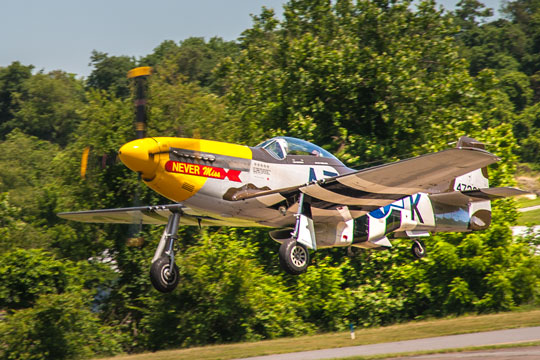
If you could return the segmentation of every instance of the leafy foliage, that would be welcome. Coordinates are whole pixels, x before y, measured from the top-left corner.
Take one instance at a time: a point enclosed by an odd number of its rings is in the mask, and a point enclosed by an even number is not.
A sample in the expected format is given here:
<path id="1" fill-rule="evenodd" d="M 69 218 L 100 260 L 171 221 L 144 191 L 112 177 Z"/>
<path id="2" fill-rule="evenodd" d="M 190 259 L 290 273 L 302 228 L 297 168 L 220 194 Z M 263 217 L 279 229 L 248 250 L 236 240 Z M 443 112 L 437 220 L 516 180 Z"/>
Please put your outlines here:
<path id="1" fill-rule="evenodd" d="M 237 43 L 233 41 L 228 42 L 216 37 L 212 37 L 207 43 L 204 38 L 192 37 L 182 41 L 178 45 L 174 42 L 170 40 L 164 41 L 155 49 L 153 53 L 141 59 L 141 63 L 156 67 L 165 63 L 174 64 L 177 70 L 177 74 L 183 76 L 188 82 L 196 84 L 204 88 L 221 95 L 224 90 L 221 85 L 213 70 L 220 61 L 225 58 L 237 58 L 240 49 Z"/>
<path id="2" fill-rule="evenodd" d="M 469 76 L 467 65 L 460 57 L 454 38 L 457 28 L 429 2 L 421 2 L 416 12 L 411 11 L 408 3 L 386 3 L 338 1 L 334 4 L 320 0 L 307 4 L 303 1 L 291 1 L 285 7 L 284 21 L 278 21 L 269 9 L 255 19 L 254 27 L 244 32 L 241 43 L 244 50 L 237 61 L 223 63 L 221 70 L 228 82 L 229 91 L 227 95 L 232 107 L 238 110 L 250 125 L 237 130 L 243 141 L 255 142 L 266 136 L 285 133 L 315 141 L 325 146 L 351 165 L 358 166 L 363 162 L 390 159 L 409 152 L 420 153 L 433 150 L 435 144 L 444 144 L 455 140 L 459 134 L 478 135 L 485 129 L 510 120 L 511 115 L 507 98 L 493 86 L 496 82 L 492 73 L 486 72 L 476 79 Z"/>
<path id="3" fill-rule="evenodd" d="M 21 360 L 72 359 L 84 359 L 100 355 L 110 355 L 119 352 L 119 336 L 114 333 L 111 328 L 101 325 L 98 317 L 90 311 L 84 298 L 89 295 L 85 293 L 68 293 L 43 296 L 38 299 L 34 307 L 17 311 L 4 322 L 0 322 L 0 359 L 10 360 L 15 359 Z"/>
<path id="4" fill-rule="evenodd" d="M 24 84 L 32 75 L 33 66 L 25 66 L 17 61 L 5 68 L 0 68 L 0 132 L 2 139 L 10 132 L 10 128 L 6 129 L 5 123 L 12 121 L 14 114 L 19 108 L 16 100 L 16 96 L 24 91 Z"/>
<path id="5" fill-rule="evenodd" d="M 65 145 L 70 138 L 70 134 L 75 130 L 81 119 L 78 112 L 82 104 L 84 95 L 82 85 L 73 76 L 59 71 L 46 74 L 36 74 L 25 82 L 21 93 L 13 93 L 19 108 L 13 119 L 2 124 L 6 132 L 16 128 L 27 134 L 36 136 L 41 139 Z"/>
<path id="6" fill-rule="evenodd" d="M 181 345 L 188 346 L 211 343 L 261 339 L 302 334 L 309 328 L 296 314 L 293 295 L 285 288 L 279 277 L 267 275 L 257 265 L 253 257 L 254 246 L 246 246 L 248 240 L 238 238 L 233 231 L 222 231 L 214 233 L 204 233 L 194 246 L 189 247 L 178 262 L 181 274 L 179 289 L 167 297 L 160 296 L 152 300 L 147 310 L 146 324 L 145 328 L 152 329 L 147 340 L 152 348 L 161 348 Z M 169 309 L 166 313 L 159 309 Z"/>
<path id="7" fill-rule="evenodd" d="M 87 86 L 90 88 L 98 89 L 107 91 L 121 98 L 126 98 L 131 94 L 129 82 L 126 75 L 127 75 L 128 71 L 135 67 L 136 63 L 134 59 L 127 56 L 110 56 L 106 53 L 100 52 L 93 50 L 91 57 L 91 64 L 94 68 L 87 80 Z"/>

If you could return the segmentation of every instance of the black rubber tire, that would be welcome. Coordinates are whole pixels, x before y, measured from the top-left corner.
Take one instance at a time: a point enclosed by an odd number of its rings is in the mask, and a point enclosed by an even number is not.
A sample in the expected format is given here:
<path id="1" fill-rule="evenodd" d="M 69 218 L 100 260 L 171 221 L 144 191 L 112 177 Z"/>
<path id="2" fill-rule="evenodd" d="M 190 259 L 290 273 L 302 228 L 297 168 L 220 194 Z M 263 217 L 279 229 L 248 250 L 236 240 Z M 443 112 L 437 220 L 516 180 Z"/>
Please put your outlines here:
<path id="1" fill-rule="evenodd" d="M 169 293 L 175 289 L 179 282 L 179 270 L 176 264 L 173 264 L 173 268 L 172 272 L 169 272 L 170 266 L 170 261 L 168 257 L 162 256 L 151 265 L 150 272 L 150 277 L 152 285 L 159 291 L 165 293 Z"/>
<path id="2" fill-rule="evenodd" d="M 417 240 L 416 239 L 413 243 L 411 250 L 414 257 L 418 259 L 421 259 L 425 257 L 426 255 L 426 250 L 424 245 L 421 241 Z"/>
<path id="3" fill-rule="evenodd" d="M 309 251 L 304 245 L 297 242 L 293 239 L 286 239 L 281 245 L 279 251 L 279 258 L 281 267 L 288 273 L 292 275 L 298 275 L 304 273 L 309 265 L 310 261 Z"/>

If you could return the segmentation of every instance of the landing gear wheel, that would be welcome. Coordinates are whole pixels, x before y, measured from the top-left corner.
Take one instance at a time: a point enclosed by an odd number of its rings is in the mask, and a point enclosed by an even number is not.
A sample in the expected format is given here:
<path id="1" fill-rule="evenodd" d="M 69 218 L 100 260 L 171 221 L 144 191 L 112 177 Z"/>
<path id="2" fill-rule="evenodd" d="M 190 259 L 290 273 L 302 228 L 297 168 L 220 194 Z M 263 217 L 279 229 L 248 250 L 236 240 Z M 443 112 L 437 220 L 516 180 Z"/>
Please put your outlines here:
<path id="1" fill-rule="evenodd" d="M 415 240 L 412 246 L 412 249 L 411 249 L 414 256 L 418 259 L 420 259 L 426 256 L 426 252 L 424 244 L 420 241 L 419 240 Z"/>
<path id="2" fill-rule="evenodd" d="M 152 263 L 150 270 L 150 278 L 153 285 L 157 290 L 164 293 L 168 293 L 174 290 L 178 284 L 179 280 L 179 270 L 176 264 L 173 264 L 173 268 L 171 272 L 170 265 L 170 261 L 168 256 L 162 256 Z"/>
<path id="3" fill-rule="evenodd" d="M 293 239 L 286 239 L 281 245 L 279 251 L 279 258 L 281 267 L 288 273 L 292 275 L 297 275 L 301 274 L 305 272 L 309 264 L 310 258 L 308 250 L 303 244 L 297 242 Z"/>

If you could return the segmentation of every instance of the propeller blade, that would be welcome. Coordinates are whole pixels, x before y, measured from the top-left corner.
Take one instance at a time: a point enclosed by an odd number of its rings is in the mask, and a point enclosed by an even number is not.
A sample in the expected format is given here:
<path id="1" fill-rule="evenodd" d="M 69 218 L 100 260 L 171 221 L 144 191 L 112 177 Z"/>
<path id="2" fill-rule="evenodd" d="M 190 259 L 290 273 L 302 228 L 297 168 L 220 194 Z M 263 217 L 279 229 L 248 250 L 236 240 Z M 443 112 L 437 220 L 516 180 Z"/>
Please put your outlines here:
<path id="1" fill-rule="evenodd" d="M 147 101 L 146 97 L 147 77 L 151 74 L 152 70 L 151 67 L 139 67 L 133 69 L 129 71 L 127 77 L 133 79 L 135 83 L 136 89 L 135 98 L 136 114 L 135 129 L 136 135 L 136 139 L 146 138 L 146 130 L 147 116 L 146 107 Z"/>
<path id="2" fill-rule="evenodd" d="M 82 178 L 85 178 L 86 176 L 87 169 L 88 165 L 88 158 L 90 150 L 90 148 L 88 145 L 83 151 L 82 157 L 81 160 L 81 169 L 80 173 Z"/>
<path id="3" fill-rule="evenodd" d="M 135 105 L 136 109 L 135 126 L 135 131 L 136 139 L 142 139 L 146 138 L 147 110 L 147 99 L 146 95 L 147 85 L 147 78 L 152 72 L 151 67 L 138 67 L 129 71 L 127 77 L 134 80 L 135 84 Z M 128 246 L 142 246 L 144 240 L 141 236 L 142 226 L 142 222 L 138 224 L 132 224 L 129 226 L 127 243 Z M 140 206 L 140 188 L 137 187 L 134 193 L 132 206 Z M 139 185 L 142 178 L 142 174 L 140 171 L 138 174 Z"/>

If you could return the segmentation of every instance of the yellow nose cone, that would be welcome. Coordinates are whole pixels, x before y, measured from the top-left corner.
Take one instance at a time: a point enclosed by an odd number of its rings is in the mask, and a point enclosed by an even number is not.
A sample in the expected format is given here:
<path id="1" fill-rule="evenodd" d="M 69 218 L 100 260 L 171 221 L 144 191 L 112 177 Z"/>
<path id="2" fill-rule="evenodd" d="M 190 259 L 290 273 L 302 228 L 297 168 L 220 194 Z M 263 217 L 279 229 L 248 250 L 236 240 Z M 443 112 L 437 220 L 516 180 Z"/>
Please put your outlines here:
<path id="1" fill-rule="evenodd" d="M 154 178 L 156 169 L 159 163 L 159 147 L 157 142 L 152 138 L 145 138 L 132 141 L 122 146 L 119 151 L 119 155 L 120 159 L 127 167 L 136 172 L 142 173 L 143 179 L 148 180 Z"/>

